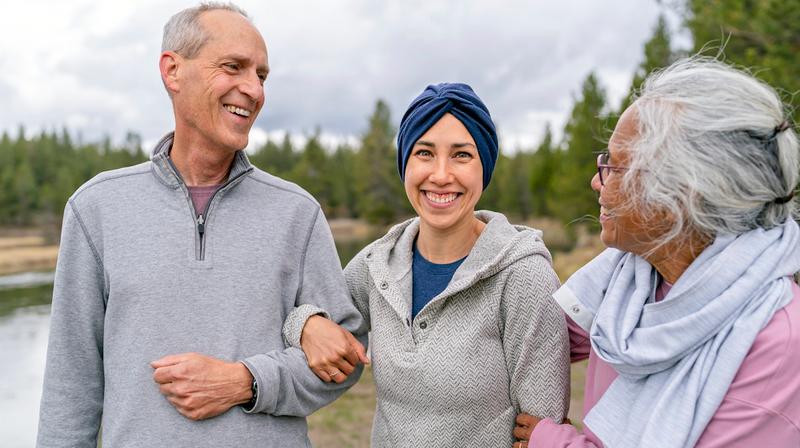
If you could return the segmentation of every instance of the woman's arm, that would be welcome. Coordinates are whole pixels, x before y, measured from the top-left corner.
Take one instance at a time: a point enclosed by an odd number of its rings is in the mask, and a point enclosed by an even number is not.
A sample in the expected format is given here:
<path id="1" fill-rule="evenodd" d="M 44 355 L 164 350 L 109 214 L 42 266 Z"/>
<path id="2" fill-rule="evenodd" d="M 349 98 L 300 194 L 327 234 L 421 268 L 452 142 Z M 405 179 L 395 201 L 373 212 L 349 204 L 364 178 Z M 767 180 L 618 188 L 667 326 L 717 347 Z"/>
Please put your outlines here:
<path id="1" fill-rule="evenodd" d="M 284 338 L 287 345 L 302 349 L 313 372 L 323 381 L 341 383 L 345 381 L 359 363 L 369 364 L 365 347 L 348 331 L 329 319 L 325 310 L 303 305 L 294 309 L 284 323 Z M 363 317 L 363 332 L 370 331 L 370 321 L 368 301 L 369 281 L 369 274 L 364 258 L 368 246 L 353 258 L 344 270 L 344 274 L 348 289 L 356 307 Z"/>
<path id="2" fill-rule="evenodd" d="M 517 440 L 526 443 L 532 440 L 531 446 L 539 447 L 588 448 L 601 448 L 581 433 L 566 418 L 564 424 L 560 424 L 550 418 L 535 417 L 523 412 L 517 416 L 514 436 Z M 571 362 L 577 362 L 588 358 L 591 348 L 589 334 L 568 316 L 561 313 L 566 323 L 569 347 L 569 355 Z"/>
<path id="3" fill-rule="evenodd" d="M 527 446 L 532 447 L 563 448 L 602 448 L 602 445 L 597 445 L 585 435 L 579 432 L 567 419 L 565 424 L 559 424 L 550 419 L 541 419 L 525 414 L 521 414 L 517 417 L 514 432 L 514 437 L 523 442 L 527 442 Z"/>
<path id="4" fill-rule="evenodd" d="M 571 318 L 565 315 L 569 337 L 570 355 L 571 362 L 577 362 L 588 358 L 591 350 L 591 345 L 588 333 L 582 328 Z"/>
<path id="5" fill-rule="evenodd" d="M 523 412 L 552 418 L 560 422 L 567 414 L 569 403 L 569 352 L 568 337 L 563 313 L 551 296 L 560 284 L 548 260 L 540 255 L 534 255 L 520 260 L 512 266 L 501 299 L 502 341 L 506 358 L 507 369 L 510 375 L 510 395 L 515 408 Z"/>

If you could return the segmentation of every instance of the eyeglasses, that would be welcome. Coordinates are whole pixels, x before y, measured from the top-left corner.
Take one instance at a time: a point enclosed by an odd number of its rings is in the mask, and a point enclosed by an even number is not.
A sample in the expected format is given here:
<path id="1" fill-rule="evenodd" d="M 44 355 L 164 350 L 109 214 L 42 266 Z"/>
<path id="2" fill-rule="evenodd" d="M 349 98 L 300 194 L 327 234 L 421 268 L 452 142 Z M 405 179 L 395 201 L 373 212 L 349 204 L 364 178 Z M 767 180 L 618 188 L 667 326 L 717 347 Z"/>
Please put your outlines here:
<path id="1" fill-rule="evenodd" d="M 599 178 L 602 187 L 605 185 L 605 180 L 611 171 L 618 171 L 627 170 L 631 168 L 626 167 L 613 166 L 608 164 L 609 160 L 609 154 L 606 150 L 598 154 L 597 161 L 597 166 Z"/>

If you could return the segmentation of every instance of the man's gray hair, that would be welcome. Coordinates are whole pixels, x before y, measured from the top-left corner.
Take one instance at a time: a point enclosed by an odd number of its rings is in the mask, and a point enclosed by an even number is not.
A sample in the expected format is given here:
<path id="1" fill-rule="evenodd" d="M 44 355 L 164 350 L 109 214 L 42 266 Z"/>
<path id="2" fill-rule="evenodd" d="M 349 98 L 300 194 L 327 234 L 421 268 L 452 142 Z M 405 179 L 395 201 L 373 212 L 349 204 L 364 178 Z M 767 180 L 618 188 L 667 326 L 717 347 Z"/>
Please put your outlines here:
<path id="1" fill-rule="evenodd" d="M 696 56 L 675 62 L 670 66 L 649 76 L 632 106 L 636 113 L 638 137 L 631 141 L 631 169 L 623 177 L 624 186 L 632 192 L 631 206 L 645 213 L 645 223 L 666 213 L 676 219 L 656 244 L 679 241 L 682 236 L 694 233 L 710 238 L 719 235 L 737 235 L 759 227 L 769 229 L 797 216 L 797 202 L 790 199 L 800 176 L 800 155 L 798 151 L 798 138 L 791 126 L 784 130 L 789 115 L 775 89 L 747 73 L 711 58 Z"/>
<path id="2" fill-rule="evenodd" d="M 204 44 L 208 41 L 209 37 L 199 22 L 199 17 L 203 12 L 215 10 L 224 10 L 237 13 L 250 20 L 248 14 L 242 9 L 232 3 L 212 2 L 202 2 L 200 5 L 182 10 L 171 17 L 164 27 L 162 46 L 162 51 L 172 51 L 186 58 L 190 59 L 196 56 Z"/>

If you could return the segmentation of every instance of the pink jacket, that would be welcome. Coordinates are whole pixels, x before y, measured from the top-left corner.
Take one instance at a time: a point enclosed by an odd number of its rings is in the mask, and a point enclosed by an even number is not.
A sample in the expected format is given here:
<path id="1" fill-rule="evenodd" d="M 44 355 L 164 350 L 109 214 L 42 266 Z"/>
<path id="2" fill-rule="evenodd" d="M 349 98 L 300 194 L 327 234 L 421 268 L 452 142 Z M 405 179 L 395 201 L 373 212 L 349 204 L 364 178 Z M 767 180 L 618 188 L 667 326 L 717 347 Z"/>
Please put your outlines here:
<path id="1" fill-rule="evenodd" d="M 794 299 L 779 311 L 759 334 L 741 366 L 720 406 L 697 443 L 696 447 L 711 448 L 763 447 L 767 448 L 800 447 L 800 287 L 793 285 Z M 584 418 L 618 375 L 612 367 L 597 357 L 590 344 L 587 333 L 572 320 L 568 317 L 572 362 L 589 358 L 586 376 L 583 414 Z M 604 444 L 587 428 L 581 433 L 573 426 L 544 419 L 534 428 L 529 444 L 530 448 L 601 448 Z"/>

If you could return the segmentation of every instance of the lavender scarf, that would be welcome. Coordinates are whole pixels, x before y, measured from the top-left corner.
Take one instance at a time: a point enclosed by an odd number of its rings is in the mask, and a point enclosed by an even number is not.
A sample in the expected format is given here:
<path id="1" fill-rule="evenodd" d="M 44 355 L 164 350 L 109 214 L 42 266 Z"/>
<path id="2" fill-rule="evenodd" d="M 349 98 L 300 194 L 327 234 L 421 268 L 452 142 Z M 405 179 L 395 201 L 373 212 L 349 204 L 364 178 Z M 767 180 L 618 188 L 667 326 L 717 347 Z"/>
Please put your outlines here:
<path id="1" fill-rule="evenodd" d="M 653 302 L 657 275 L 654 268 L 641 257 L 609 248 L 574 274 L 554 296 L 568 314 L 589 332 L 592 346 L 599 357 L 614 367 L 619 375 L 588 415 L 584 423 L 603 441 L 606 448 L 629 447 L 667 448 L 693 446 L 716 411 L 756 337 L 777 311 L 791 301 L 791 275 L 800 270 L 800 230 L 796 222 L 790 221 L 770 230 L 757 229 L 737 236 L 719 236 L 683 273 L 662 301 Z"/>

